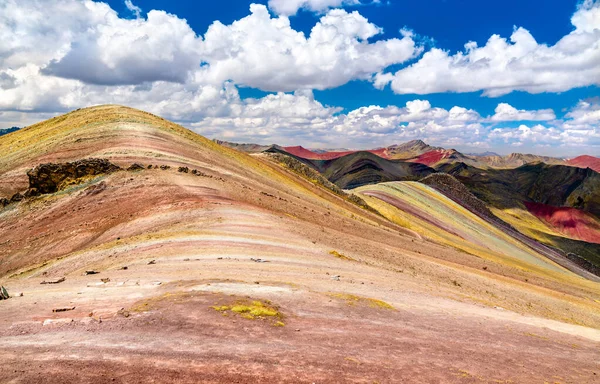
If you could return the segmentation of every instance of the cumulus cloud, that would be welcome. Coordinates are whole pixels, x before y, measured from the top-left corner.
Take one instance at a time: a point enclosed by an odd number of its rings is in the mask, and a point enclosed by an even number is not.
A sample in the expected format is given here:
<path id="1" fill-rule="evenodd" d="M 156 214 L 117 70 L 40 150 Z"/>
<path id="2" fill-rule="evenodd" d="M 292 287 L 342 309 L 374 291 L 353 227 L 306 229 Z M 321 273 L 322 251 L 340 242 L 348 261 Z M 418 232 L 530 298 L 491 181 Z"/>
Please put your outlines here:
<path id="1" fill-rule="evenodd" d="M 493 97 L 504 95 L 517 90 L 533 93 L 550 92 L 562 92 L 573 88 L 600 84 L 600 2 L 585 0 L 579 7 L 571 19 L 574 30 L 552 46 L 538 43 L 529 31 L 523 28 L 516 28 L 508 40 L 498 35 L 493 35 L 482 48 L 475 42 L 470 42 L 465 45 L 465 51 L 454 54 L 435 47 L 424 54 L 419 61 L 394 73 L 382 72 L 375 77 L 374 84 L 380 88 L 390 84 L 393 91 L 399 94 L 425 94 L 441 92 L 466 92 L 483 91 L 485 95 Z"/>
<path id="2" fill-rule="evenodd" d="M 197 75 L 198 81 L 217 82 L 232 80 L 237 84 L 275 92 L 280 91 L 287 92 L 302 89 L 326 89 L 336 87 L 355 79 L 365 79 L 391 65 L 406 62 L 421 52 L 409 34 L 405 32 L 403 38 L 393 38 L 369 43 L 369 39 L 381 33 L 381 29 L 356 12 L 349 13 L 340 9 L 331 10 L 313 27 L 308 37 L 292 28 L 287 17 L 272 18 L 264 5 L 252 4 L 250 15 L 229 25 L 218 22 L 213 23 L 205 34 L 202 55 L 205 64 Z"/>
<path id="3" fill-rule="evenodd" d="M 500 103 L 495 110 L 495 114 L 489 119 L 496 122 L 517 121 L 547 121 L 556 119 L 556 115 L 552 109 L 534 110 L 519 110 L 506 103 Z"/>
<path id="4" fill-rule="evenodd" d="M 315 100 L 311 92 L 297 92 L 293 94 L 278 93 L 259 99 L 239 100 L 235 115 L 206 118 L 199 122 L 191 125 L 202 135 L 219 135 L 227 139 L 236 139 L 242 141 L 276 142 L 282 144 L 292 144 L 305 143 L 324 146 L 371 147 L 418 138 L 427 140 L 438 145 L 454 145 L 471 140 L 484 134 L 477 112 L 459 107 L 448 110 L 432 107 L 428 101 L 422 100 L 409 101 L 404 107 L 391 106 L 383 107 L 375 105 L 356 109 L 345 113 L 340 113 L 340 108 L 324 106 Z"/>
<path id="5" fill-rule="evenodd" d="M 21 126 L 73 109 L 97 104 L 114 103 L 133 106 L 181 123 L 206 136 L 241 141 L 322 146 L 375 147 L 413 139 L 423 139 L 436 145 L 451 147 L 472 143 L 481 148 L 499 143 L 511 146 L 533 146 L 548 145 L 577 148 L 598 148 L 600 143 L 598 102 L 586 99 L 570 110 L 563 119 L 557 119 L 552 110 L 521 111 L 508 104 L 499 104 L 494 116 L 483 118 L 477 111 L 459 106 L 446 109 L 433 106 L 426 99 L 409 101 L 403 106 L 367 106 L 350 111 L 320 103 L 310 90 L 334 88 L 356 79 L 371 79 L 375 73 L 383 73 L 388 66 L 406 62 L 420 55 L 422 49 L 407 30 L 397 38 L 381 39 L 382 30 L 358 13 L 337 9 L 325 10 L 308 35 L 293 29 L 287 16 L 273 17 L 264 5 L 252 5 L 249 15 L 228 25 L 215 21 L 202 36 L 192 30 L 185 20 L 162 11 L 153 10 L 135 19 L 120 18 L 107 4 L 86 0 L 5 0 L 0 2 L 0 125 Z M 590 47 L 597 43 L 598 6 L 588 0 L 573 17 L 574 32 L 552 48 L 531 42 L 524 45 L 538 52 L 564 52 L 564 66 L 547 84 L 571 69 L 571 61 L 590 52 Z M 485 79 L 486 71 L 471 66 L 466 58 L 455 66 L 457 71 L 471 70 L 467 84 Z M 237 87 L 252 87 L 274 92 L 261 98 L 241 99 Z M 542 125 L 507 127 L 497 123 L 518 120 L 547 121 Z M 514 44 L 513 57 L 530 57 L 517 52 L 524 44 L 500 42 L 498 52 Z M 599 63 L 592 54 L 589 63 L 580 65 L 581 76 L 588 76 L 593 65 Z M 396 75 L 389 73 L 375 78 L 383 84 L 396 81 Z M 432 71 L 432 76 L 442 76 L 438 84 L 452 83 L 452 76 Z M 431 85 L 427 71 L 418 86 L 424 90 Z M 325 3 L 301 3 L 307 10 Z M 483 56 L 482 69 L 492 62 Z M 524 34 L 515 38 L 526 43 L 528 37 Z M 516 58 L 512 66 L 526 61 Z M 533 87 L 538 78 L 531 76 Z M 487 43 L 490 53 L 494 44 Z M 479 49 L 471 45 L 469 52 Z"/>
<path id="6" fill-rule="evenodd" d="M 289 16 L 294 15 L 301 9 L 305 9 L 314 12 L 322 13 L 329 9 L 344 6 L 352 6 L 361 4 L 360 0 L 269 0 L 268 5 L 271 10 L 277 14 Z M 372 3 L 379 3 L 379 0 L 376 0 Z"/>
<path id="7" fill-rule="evenodd" d="M 51 61 L 43 69 L 43 74 L 80 80 L 86 83 L 107 85 L 128 84 L 136 84 L 152 81 L 160 81 L 185 82 L 191 71 L 197 68 L 201 60 L 200 51 L 201 40 L 197 38 L 194 32 L 185 21 L 161 11 L 150 11 L 145 19 L 130 20 L 119 18 L 115 11 L 104 12 L 103 23 L 93 28 L 89 28 L 75 36 L 66 55 Z"/>
<path id="8" fill-rule="evenodd" d="M 521 125 L 517 128 L 496 128 L 491 130 L 488 138 L 491 143 L 500 142 L 516 147 L 526 147 L 530 148 L 551 147 L 555 149 L 553 155 L 557 152 L 581 154 L 585 150 L 599 151 L 600 147 L 600 105 L 596 100 L 588 101 L 584 100 L 580 102 L 567 113 L 562 120 L 553 121 L 551 125 L 536 124 L 532 126 Z"/>

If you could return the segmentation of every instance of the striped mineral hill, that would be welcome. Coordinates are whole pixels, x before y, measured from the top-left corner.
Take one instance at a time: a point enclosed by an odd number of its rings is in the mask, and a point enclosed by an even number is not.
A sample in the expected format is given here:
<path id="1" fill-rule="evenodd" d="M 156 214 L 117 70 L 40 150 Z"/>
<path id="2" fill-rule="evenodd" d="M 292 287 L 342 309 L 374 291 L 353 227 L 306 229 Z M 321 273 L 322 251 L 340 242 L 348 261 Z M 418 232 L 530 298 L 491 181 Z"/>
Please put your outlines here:
<path id="1" fill-rule="evenodd" d="M 389 182 L 357 188 L 357 192 L 387 217 L 392 220 L 436 241 L 458 248 L 481 257 L 529 269 L 537 269 L 541 268 L 560 273 L 570 273 L 551 261 L 544 258 L 528 247 L 482 219 L 434 189 L 418 182 Z"/>

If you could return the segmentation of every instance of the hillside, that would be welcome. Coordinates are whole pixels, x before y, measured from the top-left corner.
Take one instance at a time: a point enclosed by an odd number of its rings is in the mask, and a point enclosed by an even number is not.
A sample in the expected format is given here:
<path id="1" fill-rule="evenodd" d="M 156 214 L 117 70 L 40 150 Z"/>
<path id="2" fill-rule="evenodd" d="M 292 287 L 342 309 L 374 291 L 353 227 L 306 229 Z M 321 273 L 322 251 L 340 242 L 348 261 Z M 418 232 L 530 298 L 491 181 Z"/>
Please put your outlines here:
<path id="1" fill-rule="evenodd" d="M 542 163 L 529 164 L 513 169 L 489 169 L 483 170 L 461 163 L 440 165 L 436 170 L 453 175 L 467 186 L 476 196 L 498 208 L 510 208 L 521 205 L 525 201 L 539 203 L 558 207 L 565 206 L 576 208 L 600 217 L 600 175 L 592 170 L 558 165 L 549 165 Z"/>
<path id="2" fill-rule="evenodd" d="M 432 382 L 469 375 L 491 381 L 529 382 L 556 376 L 587 379 L 596 366 L 600 327 L 600 295 L 597 282 L 573 273 L 489 227 L 459 207 L 454 207 L 459 222 L 447 233 L 424 237 L 384 211 L 374 212 L 262 154 L 249 155 L 218 144 L 180 126 L 145 112 L 113 104 L 77 110 L 0 137 L 0 195 L 12 201 L 0 207 L 0 283 L 12 297 L 0 303 L 0 382 L 101 382 L 357 382 L 393 382 L 399 375 L 419 377 Z M 345 186 L 390 177 L 407 177 L 434 172 L 424 165 L 384 160 L 370 153 L 359 153 L 313 164 Z M 411 199 L 424 199 L 418 210 L 424 218 L 440 216 L 434 201 L 447 210 L 453 202 L 419 185 Z M 507 359 L 524 362 L 522 366 L 507 365 Z M 488 242 L 474 237 L 481 230 Z"/>
<path id="3" fill-rule="evenodd" d="M 310 164 L 332 182 L 341 188 L 346 189 L 351 189 L 363 185 L 383 182 L 395 180 L 416 180 L 435 172 L 432 168 L 421 164 L 412 163 L 395 160 L 387 160 L 369 152 L 356 152 L 333 160 L 321 161 L 311 161 Z"/>
<path id="4" fill-rule="evenodd" d="M 581 168 L 590 168 L 595 171 L 600 173 L 600 158 L 595 157 L 591 156 L 584 155 L 568 160 L 567 163 L 568 165 L 575 166 Z"/>

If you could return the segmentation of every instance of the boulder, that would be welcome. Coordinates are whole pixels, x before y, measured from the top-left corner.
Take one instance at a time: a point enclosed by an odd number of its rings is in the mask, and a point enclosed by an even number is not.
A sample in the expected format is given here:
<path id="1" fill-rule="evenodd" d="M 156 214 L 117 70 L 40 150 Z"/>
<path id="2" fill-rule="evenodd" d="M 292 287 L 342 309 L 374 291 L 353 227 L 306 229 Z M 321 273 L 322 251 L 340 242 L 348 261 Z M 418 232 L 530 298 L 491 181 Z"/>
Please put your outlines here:
<path id="1" fill-rule="evenodd" d="M 5 287 L 4 286 L 0 286 L 0 300 L 6 300 L 10 298 L 10 297 Z"/>
<path id="2" fill-rule="evenodd" d="M 7 206 L 10 202 L 10 200 L 6 198 L 0 198 L 0 207 L 3 207 Z"/>

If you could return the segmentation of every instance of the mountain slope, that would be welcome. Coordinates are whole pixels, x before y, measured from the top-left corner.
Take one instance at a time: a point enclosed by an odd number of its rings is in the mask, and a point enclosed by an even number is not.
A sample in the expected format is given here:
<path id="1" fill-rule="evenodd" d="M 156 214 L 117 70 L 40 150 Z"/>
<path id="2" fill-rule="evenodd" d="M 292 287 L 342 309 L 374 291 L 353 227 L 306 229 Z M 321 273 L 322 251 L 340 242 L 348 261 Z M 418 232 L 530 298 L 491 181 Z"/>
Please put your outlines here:
<path id="1" fill-rule="evenodd" d="M 291 154 L 284 150 L 283 151 L 276 148 L 273 148 L 268 151 L 289 155 L 318 171 L 331 182 L 344 189 L 349 189 L 364 185 L 394 180 L 410 180 L 419 179 L 435 172 L 432 168 L 419 164 L 394 160 L 387 160 L 369 152 L 355 152 L 341 157 L 328 160 L 312 160 Z"/>
<path id="2" fill-rule="evenodd" d="M 582 168 L 590 168 L 595 171 L 600 173 L 600 158 L 595 157 L 591 156 L 584 155 L 568 160 L 567 163 L 569 165 L 574 166 Z"/>
<path id="3" fill-rule="evenodd" d="M 523 201 L 535 202 L 558 207 L 567 206 L 584 210 L 600 217 L 600 175 L 592 170 L 558 165 L 548 165 L 543 163 L 529 164 L 513 169 L 483 170 L 461 163 L 440 165 L 437 170 L 453 175 L 466 185 L 478 197 L 498 208 L 509 208 L 520 206 Z"/>
<path id="4" fill-rule="evenodd" d="M 436 382 L 460 372 L 467 360 L 472 374 L 492 380 L 527 382 L 559 374 L 576 380 L 594 369 L 600 332 L 600 296 L 596 284 L 564 270 L 541 266 L 526 271 L 500 259 L 490 260 L 420 237 L 271 161 L 263 155 L 252 156 L 221 146 L 173 123 L 144 112 L 120 106 L 101 106 L 79 110 L 0 137 L 0 196 L 7 197 L 30 188 L 27 172 L 43 163 L 55 163 L 42 169 L 62 169 L 96 162 L 84 159 L 102 158 L 121 169 L 102 173 L 80 173 L 59 183 L 57 191 L 26 197 L 0 208 L 0 283 L 14 297 L 0 302 L 0 382 L 92 382 L 181 382 L 390 381 L 409 375 Z M 397 351 L 424 348 L 428 353 L 399 355 Z M 506 367 L 507 358 L 526 362 L 523 367 Z M 489 335 L 502 342 L 489 345 Z M 456 350 L 465 351 L 455 358 L 448 358 Z M 575 342 L 579 348 L 574 356 L 571 346 Z"/>

